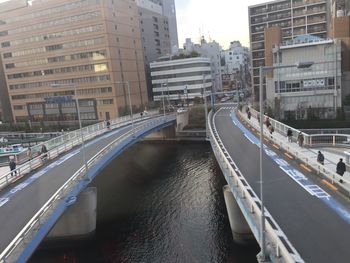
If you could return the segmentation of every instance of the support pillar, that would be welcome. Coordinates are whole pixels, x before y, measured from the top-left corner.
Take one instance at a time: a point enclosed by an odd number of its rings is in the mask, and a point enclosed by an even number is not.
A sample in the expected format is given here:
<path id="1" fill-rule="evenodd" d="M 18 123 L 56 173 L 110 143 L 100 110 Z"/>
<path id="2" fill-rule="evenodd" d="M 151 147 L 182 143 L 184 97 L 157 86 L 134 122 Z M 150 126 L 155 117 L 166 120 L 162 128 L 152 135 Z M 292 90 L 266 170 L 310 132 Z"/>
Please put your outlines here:
<path id="1" fill-rule="evenodd" d="M 239 244 L 247 244 L 253 242 L 255 240 L 250 228 L 245 219 L 228 185 L 227 185 L 223 187 L 224 198 L 227 210 L 231 229 L 234 241 Z"/>
<path id="2" fill-rule="evenodd" d="M 69 207 L 52 229 L 49 233 L 47 237 L 48 241 L 49 240 L 68 238 L 76 238 L 83 237 L 87 235 L 91 234 L 95 231 L 96 227 L 97 191 L 97 187 L 91 187 L 84 189 L 77 198 L 76 203 Z"/>

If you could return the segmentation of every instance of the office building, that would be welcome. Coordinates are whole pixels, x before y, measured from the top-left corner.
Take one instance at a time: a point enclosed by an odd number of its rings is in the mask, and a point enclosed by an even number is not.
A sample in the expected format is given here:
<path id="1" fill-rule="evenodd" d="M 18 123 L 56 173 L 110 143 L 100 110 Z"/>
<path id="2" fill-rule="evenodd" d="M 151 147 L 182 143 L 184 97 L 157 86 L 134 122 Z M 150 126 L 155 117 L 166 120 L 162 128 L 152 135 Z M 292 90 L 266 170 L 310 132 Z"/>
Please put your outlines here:
<path id="1" fill-rule="evenodd" d="M 206 57 L 175 56 L 161 57 L 159 60 L 150 64 L 154 97 L 154 101 L 161 101 L 164 97 L 166 103 L 175 104 L 180 104 L 186 101 L 193 101 L 194 98 L 203 98 L 203 88 L 207 91 L 211 91 L 213 83 L 212 82 L 211 59 Z"/>
<path id="2" fill-rule="evenodd" d="M 145 78 L 144 63 L 140 27 L 139 12 L 136 3 L 131 0 L 113 0 L 109 1 L 97 0 L 38 0 L 29 2 L 22 0 L 14 0 L 0 4 L 0 50 L 6 85 L 10 100 L 13 119 L 17 122 L 30 121 L 68 121 L 77 119 L 76 106 L 73 97 L 78 96 L 82 120 L 94 121 L 113 118 L 128 113 L 128 84 L 130 84 L 131 101 L 134 108 L 142 110 L 148 99 Z M 77 95 L 74 91 L 74 85 L 77 89 Z"/>
<path id="3" fill-rule="evenodd" d="M 272 65 L 272 47 L 282 42 L 293 39 L 299 35 L 310 34 L 325 39 L 327 38 L 329 18 L 329 1 L 325 0 L 277 0 L 249 7 L 250 41 L 252 65 L 252 83 L 254 99 L 257 101 L 259 92 L 259 67 Z"/>
<path id="4" fill-rule="evenodd" d="M 267 75 L 266 81 L 267 85 L 267 94 L 266 107 L 274 109 L 274 114 L 277 118 L 286 119 L 325 119 L 336 118 L 337 110 L 342 107 L 343 91 L 342 81 L 341 52 L 341 41 L 329 39 L 325 40 L 316 36 L 306 35 L 302 35 L 273 48 L 273 66 L 281 66 L 294 65 L 298 62 L 303 61 L 311 61 L 315 63 L 309 68 L 302 69 L 292 68 L 275 69 L 272 75 Z"/>

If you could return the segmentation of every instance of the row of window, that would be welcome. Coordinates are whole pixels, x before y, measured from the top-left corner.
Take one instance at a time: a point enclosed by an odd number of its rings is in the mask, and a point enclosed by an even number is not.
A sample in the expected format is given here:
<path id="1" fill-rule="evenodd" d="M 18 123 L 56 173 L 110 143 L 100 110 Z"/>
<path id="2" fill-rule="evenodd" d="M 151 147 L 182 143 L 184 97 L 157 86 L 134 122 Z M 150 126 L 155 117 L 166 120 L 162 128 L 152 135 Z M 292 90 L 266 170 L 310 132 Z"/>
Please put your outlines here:
<path id="1" fill-rule="evenodd" d="M 93 12 L 82 14 L 66 17 L 62 19 L 53 20 L 27 26 L 23 26 L 18 28 L 5 31 L 6 33 L 2 33 L 2 35 L 22 33 L 31 31 L 40 29 L 39 30 L 52 27 L 54 26 L 63 25 L 80 21 L 83 21 L 88 20 L 86 21 L 92 20 L 96 18 L 100 18 L 101 17 L 101 13 L 100 11 L 97 11 Z"/>
<path id="2" fill-rule="evenodd" d="M 167 86 L 165 87 L 179 87 L 179 89 L 184 89 L 184 87 L 192 85 L 197 85 L 201 86 L 203 85 L 203 81 L 201 80 L 197 80 L 193 81 L 183 81 L 172 83 L 167 83 Z M 163 83 L 159 83 L 161 84 L 153 84 L 153 89 L 155 88 L 159 88 L 163 87 L 164 89 Z M 204 83 L 211 83 L 211 80 L 208 80 Z"/>
<path id="3" fill-rule="evenodd" d="M 91 39 L 86 40 L 70 42 L 69 43 L 59 44 L 43 47 L 24 50 L 12 52 L 5 53 L 3 54 L 3 58 L 19 57 L 22 56 L 37 54 L 53 51 L 61 49 L 66 49 L 71 48 L 88 46 L 92 45 L 96 45 L 104 43 L 105 41 L 104 37 L 99 38 Z"/>
<path id="4" fill-rule="evenodd" d="M 78 65 L 80 66 L 65 67 L 53 69 L 49 69 L 36 71 L 20 73 L 11 74 L 7 75 L 9 80 L 10 79 L 26 78 L 30 77 L 41 76 L 56 74 L 62 74 L 74 72 L 79 72 L 92 71 L 96 73 L 97 72 L 103 72 L 108 70 L 108 64 L 106 63 L 98 63 L 100 64 Z"/>
<path id="5" fill-rule="evenodd" d="M 160 71 L 173 70 L 189 68 L 202 67 L 210 67 L 210 63 L 202 63 L 198 62 L 200 63 L 192 63 L 180 65 L 168 66 L 161 67 L 157 67 L 155 68 L 151 67 L 151 71 L 153 72 Z"/>
<path id="6" fill-rule="evenodd" d="M 165 79 L 183 78 L 184 77 L 194 77 L 203 76 L 204 73 L 206 75 L 211 74 L 211 71 L 200 71 L 198 72 L 192 72 L 184 73 L 170 74 L 158 76 L 152 76 L 152 80 Z"/>
<path id="7" fill-rule="evenodd" d="M 275 82 L 275 93 L 279 93 L 300 92 L 306 91 L 323 90 L 330 90 L 334 89 L 334 77 L 330 77 L 328 78 L 312 79 L 297 81 L 288 82 L 284 81 Z"/>
<path id="8" fill-rule="evenodd" d="M 20 67 L 24 67 L 42 65 L 50 63 L 62 62 L 67 61 L 76 60 L 87 59 L 91 59 L 95 61 L 97 60 L 106 59 L 107 54 L 106 50 L 100 50 L 98 51 L 84 52 L 68 55 L 51 57 L 40 59 L 36 59 L 28 61 L 12 63 L 5 64 L 6 69 L 10 69 Z"/>
<path id="9" fill-rule="evenodd" d="M 3 19 L 0 20 L 0 25 L 3 24 L 7 24 L 15 22 L 27 20 L 31 19 L 32 20 L 39 17 L 53 15 L 63 13 L 66 11 L 78 8 L 85 6 L 98 4 L 101 2 L 98 0 L 82 0 L 71 3 L 63 4 L 63 5 L 44 10 L 42 10 L 24 15 L 20 16 L 15 16 Z"/>
<path id="10" fill-rule="evenodd" d="M 62 37 L 73 36 L 87 33 L 96 32 L 101 32 L 104 26 L 100 25 L 93 25 L 95 26 L 91 26 L 74 29 L 58 32 L 51 33 L 35 36 L 34 36 L 27 38 L 10 41 L 2 42 L 1 45 L 3 48 L 6 47 L 24 44 L 41 41 L 49 40 Z"/>
<path id="11" fill-rule="evenodd" d="M 78 84 L 89 83 L 98 82 L 109 81 L 110 79 L 110 75 L 102 75 L 98 76 L 94 76 L 78 78 L 62 80 L 49 81 L 39 82 L 29 83 L 17 84 L 9 85 L 10 90 L 21 89 L 29 89 L 34 88 L 49 87 L 53 85 L 66 84 L 64 85 L 75 83 L 73 84 Z"/>

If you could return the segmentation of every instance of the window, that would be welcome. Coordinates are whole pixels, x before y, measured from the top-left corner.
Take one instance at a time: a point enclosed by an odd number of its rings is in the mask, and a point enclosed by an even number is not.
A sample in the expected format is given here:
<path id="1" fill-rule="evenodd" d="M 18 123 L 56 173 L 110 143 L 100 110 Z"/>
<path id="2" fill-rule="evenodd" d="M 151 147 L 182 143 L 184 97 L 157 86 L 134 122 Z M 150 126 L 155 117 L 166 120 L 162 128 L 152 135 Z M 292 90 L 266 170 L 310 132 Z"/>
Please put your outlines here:
<path id="1" fill-rule="evenodd" d="M 4 49 L 4 47 L 9 47 L 10 46 L 10 42 L 8 41 L 4 42 L 2 42 L 1 45 Z"/>
<path id="2" fill-rule="evenodd" d="M 3 54 L 3 58 L 11 58 L 12 57 L 12 53 L 10 51 L 9 53 L 5 53 Z"/>
<path id="3" fill-rule="evenodd" d="M 14 63 L 10 63 L 5 65 L 6 69 L 10 69 L 15 67 L 15 64 Z"/>

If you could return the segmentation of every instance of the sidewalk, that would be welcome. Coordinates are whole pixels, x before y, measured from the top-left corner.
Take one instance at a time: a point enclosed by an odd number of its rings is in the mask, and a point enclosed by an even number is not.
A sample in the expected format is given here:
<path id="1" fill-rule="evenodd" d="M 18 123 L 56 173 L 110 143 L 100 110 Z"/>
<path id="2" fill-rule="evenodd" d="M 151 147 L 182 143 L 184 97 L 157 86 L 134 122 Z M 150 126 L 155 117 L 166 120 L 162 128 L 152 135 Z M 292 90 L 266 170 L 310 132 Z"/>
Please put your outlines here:
<path id="1" fill-rule="evenodd" d="M 275 131 L 272 136 L 279 141 L 284 141 L 292 151 L 290 152 L 298 152 L 303 154 L 310 160 L 317 162 L 317 157 L 318 151 L 321 151 L 325 157 L 324 166 L 332 171 L 336 172 L 336 165 L 341 157 L 345 164 L 345 156 L 342 154 L 340 148 L 335 151 L 329 150 L 329 148 L 307 148 L 301 147 L 295 142 L 288 142 L 287 137 Z M 260 131 L 260 125 L 258 121 L 255 117 L 251 116 L 249 121 L 246 113 L 242 112 L 240 113 L 248 123 L 257 130 Z M 350 181 L 350 172 L 346 171 L 343 177 L 345 181 Z M 269 134 L 269 132 L 264 123 L 264 133 Z M 344 151 L 347 149 L 343 149 Z M 338 150 L 338 154 L 336 153 Z"/>

